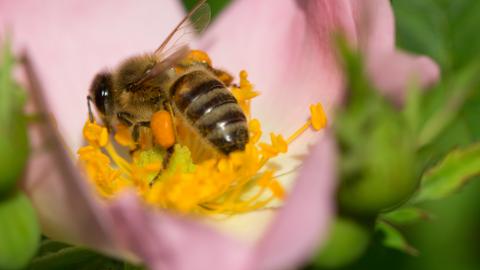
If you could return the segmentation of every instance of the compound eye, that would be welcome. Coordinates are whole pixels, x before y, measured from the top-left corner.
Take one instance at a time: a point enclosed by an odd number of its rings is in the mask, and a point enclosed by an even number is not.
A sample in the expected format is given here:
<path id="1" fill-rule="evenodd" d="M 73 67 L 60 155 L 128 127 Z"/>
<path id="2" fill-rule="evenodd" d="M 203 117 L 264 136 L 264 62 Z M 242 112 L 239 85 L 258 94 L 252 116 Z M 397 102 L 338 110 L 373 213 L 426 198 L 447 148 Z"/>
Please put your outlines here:
<path id="1" fill-rule="evenodd" d="M 98 111 L 103 114 L 106 114 L 106 110 L 110 103 L 112 98 L 112 78 L 111 74 L 107 73 L 99 73 L 95 78 L 92 84 L 90 91 L 91 94 L 94 98 L 94 103 Z"/>
<path id="2" fill-rule="evenodd" d="M 106 105 L 105 103 L 109 97 L 110 95 L 110 90 L 107 88 L 99 88 L 97 92 L 95 94 L 95 104 L 98 110 L 104 114 L 105 114 Z"/>

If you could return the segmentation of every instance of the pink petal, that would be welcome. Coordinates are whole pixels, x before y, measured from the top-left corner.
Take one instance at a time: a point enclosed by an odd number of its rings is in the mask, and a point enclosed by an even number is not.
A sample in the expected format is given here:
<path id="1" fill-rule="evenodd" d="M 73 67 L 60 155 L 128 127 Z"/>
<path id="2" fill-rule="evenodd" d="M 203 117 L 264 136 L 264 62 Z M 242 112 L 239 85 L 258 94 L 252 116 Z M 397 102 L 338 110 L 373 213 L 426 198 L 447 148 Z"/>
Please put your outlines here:
<path id="1" fill-rule="evenodd" d="M 247 70 L 251 81 L 262 94 L 252 102 L 252 116 L 260 119 L 264 133 L 263 141 L 268 141 L 269 132 L 280 133 L 287 137 L 299 128 L 309 116 L 309 105 L 321 102 L 329 115 L 335 105 L 339 103 L 343 93 L 342 73 L 336 58 L 336 53 L 332 41 L 332 33 L 339 28 L 352 29 L 351 34 L 355 38 L 354 24 L 349 1 L 309 1 L 275 0 L 266 1 L 243 0 L 234 2 L 219 17 L 200 41 L 200 46 L 208 51 L 215 65 L 222 67 L 231 72 L 237 72 L 243 69 Z M 274 162 L 280 166 L 279 175 L 301 166 L 302 158 L 308 153 L 308 149 L 318 138 L 314 132 L 308 131 L 290 146 L 288 156 L 276 158 Z M 282 182 L 287 187 L 291 186 L 295 175 L 292 174 Z M 314 14 L 307 12 L 312 9 L 316 10 Z"/>
<path id="2" fill-rule="evenodd" d="M 126 194 L 113 203 L 111 210 L 114 218 L 118 235 L 122 235 L 124 244 L 138 256 L 146 262 L 150 269 L 247 269 L 252 269 L 247 267 L 251 258 L 251 248 L 231 238 L 222 235 L 210 228 L 186 218 L 165 214 L 160 216 L 155 210 L 149 211 L 145 205 L 141 204 L 136 196 L 132 194 Z"/>
<path id="3" fill-rule="evenodd" d="M 429 86 L 438 81 L 440 74 L 438 66 L 430 58 L 423 56 L 417 56 L 417 57 L 407 53 L 396 51 L 398 52 L 390 52 L 379 55 L 375 55 L 369 59 L 368 66 L 368 70 L 371 78 L 378 88 L 385 94 L 400 103 L 404 98 L 406 89 L 410 86 L 415 86 L 415 84 L 422 86 Z"/>
<path id="4" fill-rule="evenodd" d="M 326 9 L 319 9 L 316 15 L 323 20 L 316 25 L 305 14 L 305 7 L 292 0 L 275 0 L 265 1 L 243 0 L 232 3 L 230 7 L 221 14 L 202 39 L 199 45 L 208 51 L 215 64 L 231 72 L 237 72 L 243 69 L 247 70 L 252 82 L 262 94 L 253 101 L 253 115 L 261 120 L 267 133 L 273 131 L 288 134 L 294 131 L 304 120 L 308 114 L 308 105 L 321 101 L 328 109 L 339 101 L 342 93 L 341 73 L 335 59 L 335 53 L 330 43 L 330 35 L 339 24 L 352 18 L 344 1 L 316 1 L 325 5 Z"/>
<path id="5" fill-rule="evenodd" d="M 381 90 L 387 95 L 398 101 L 402 101 L 406 89 L 413 81 L 424 87 L 429 86 L 438 81 L 440 72 L 438 65 L 429 58 L 424 56 L 417 56 L 395 50 L 395 30 L 393 12 L 389 0 L 368 0 L 364 1 L 352 0 L 355 12 L 354 13 L 358 35 L 358 42 L 360 48 L 366 56 L 368 72 L 372 80 L 377 86 Z"/>
<path id="6" fill-rule="evenodd" d="M 135 255 L 144 260 L 151 269 L 277 269 L 294 267 L 306 259 L 325 236 L 327 224 L 332 214 L 333 186 L 335 175 L 335 151 L 332 137 L 328 136 L 313 148 L 301 171 L 293 193 L 289 197 L 285 206 L 278 214 L 258 244 L 252 243 L 246 244 L 217 233 L 210 228 L 185 218 L 165 214 L 161 216 L 153 210 L 149 211 L 145 207 L 134 194 L 125 194 L 116 200 L 111 206 L 111 211 L 115 225 L 115 234 L 121 236 L 120 242 L 123 248 L 133 251 Z"/>
<path id="7" fill-rule="evenodd" d="M 141 6 L 137 1 L 129 0 L 116 1 L 112 0 L 90 2 L 79 0 L 69 1 L 55 0 L 47 2 L 36 0 L 24 1 L 0 1 L 0 35 L 7 30 L 12 33 L 14 45 L 17 51 L 27 49 L 38 67 L 39 76 L 45 87 L 48 106 L 55 117 L 61 132 L 65 137 L 67 145 L 76 150 L 82 143 L 82 127 L 87 115 L 86 97 L 93 76 L 102 69 L 113 68 L 128 56 L 154 50 L 183 16 L 183 11 L 179 1 L 162 1 L 154 0 L 142 1 Z"/>
<path id="8" fill-rule="evenodd" d="M 30 144 L 32 151 L 32 157 L 29 161 L 24 183 L 24 187 L 37 210 L 43 233 L 48 236 L 55 239 L 61 239 L 66 242 L 98 247 L 99 249 L 112 250 L 113 239 L 109 231 L 110 222 L 109 217 L 101 214 L 101 207 L 87 185 L 84 178 L 73 163 L 69 153 L 63 145 L 61 138 L 52 121 L 48 120 L 31 126 L 30 131 Z M 25 77 L 29 78 L 28 83 L 32 86 L 30 92 L 30 109 L 35 112 L 45 112 L 45 105 L 33 71 L 31 63 L 27 61 L 25 65 L 26 71 Z M 68 218 L 71 214 L 75 212 L 75 218 Z"/>
<path id="9" fill-rule="evenodd" d="M 310 103 L 321 101 L 328 109 L 338 102 L 342 94 L 341 76 L 331 38 L 332 33 L 339 30 L 343 31 L 353 44 L 357 44 L 365 54 L 372 79 L 381 89 L 399 97 L 411 79 L 417 77 L 422 85 L 430 85 L 438 79 L 438 67 L 430 60 L 417 60 L 394 62 L 381 73 L 375 68 L 379 66 L 379 59 L 391 59 L 390 55 L 395 55 L 403 59 L 408 57 L 404 54 L 395 52 L 395 42 L 394 21 L 389 0 L 374 1 L 376 0 L 300 1 L 286 0 L 256 2 L 252 0 L 244 0 L 235 2 L 224 12 L 201 40 L 200 45 L 209 52 L 216 65 L 222 66 L 233 72 L 242 69 L 249 71 L 251 80 L 263 94 L 254 101 L 253 115 L 263 115 L 259 119 L 266 123 L 265 130 L 287 133 L 296 127 L 296 122 L 305 112 L 305 107 Z M 280 114 L 283 121 L 277 121 Z"/>
<path id="10" fill-rule="evenodd" d="M 259 269 L 290 269 L 308 259 L 315 247 L 325 239 L 329 223 L 333 214 L 334 189 L 336 174 L 336 154 L 333 137 L 327 136 L 313 147 L 300 172 L 295 185 L 285 205 L 275 218 L 263 239 L 257 248 L 255 254 L 259 264 Z"/>
<path id="11" fill-rule="evenodd" d="M 74 151 L 82 144 L 82 127 L 87 115 L 86 97 L 89 85 L 95 73 L 102 69 L 115 66 L 124 58 L 136 53 L 141 53 L 155 49 L 172 28 L 183 16 L 183 10 L 178 1 L 143 1 L 141 6 L 133 0 L 89 2 L 78 0 L 65 2 L 60 0 L 47 2 L 33 0 L 25 1 L 0 1 L 0 38 L 7 33 L 11 33 L 15 50 L 19 54 L 25 50 L 29 51 L 36 72 L 45 91 L 37 94 L 44 95 L 46 106 L 54 117 L 68 148 Z M 25 186 L 39 214 L 44 234 L 55 239 L 97 248 L 109 252 L 116 248 L 115 237 L 111 233 L 112 223 L 97 196 L 92 191 L 86 180 L 72 162 L 74 153 L 66 151 L 62 142 L 57 138 L 47 138 L 45 131 L 39 131 L 39 127 L 33 127 L 32 132 L 33 155 L 29 165 Z M 47 126 L 48 131 L 56 131 L 55 126 Z"/>

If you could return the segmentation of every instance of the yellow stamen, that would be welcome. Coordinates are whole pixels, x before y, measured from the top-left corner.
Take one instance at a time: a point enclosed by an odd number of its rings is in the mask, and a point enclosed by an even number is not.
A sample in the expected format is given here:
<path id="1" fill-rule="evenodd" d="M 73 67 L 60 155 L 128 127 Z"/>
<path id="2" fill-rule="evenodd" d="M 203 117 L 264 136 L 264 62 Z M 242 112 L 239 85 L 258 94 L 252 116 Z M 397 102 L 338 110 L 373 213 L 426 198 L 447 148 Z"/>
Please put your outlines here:
<path id="1" fill-rule="evenodd" d="M 289 137 L 288 136 L 287 142 L 288 144 L 292 143 L 295 139 L 302 135 L 310 126 L 312 126 L 314 130 L 318 131 L 326 127 L 327 123 L 327 118 L 322 106 L 320 103 L 316 103 L 318 104 L 312 105 L 310 106 L 311 118 L 301 127 L 297 130 Z"/>
<path id="2" fill-rule="evenodd" d="M 301 127 L 297 130 L 290 136 L 288 137 L 287 142 L 289 144 L 290 144 L 297 138 L 303 134 L 311 125 L 311 121 L 309 120 Z"/>
<path id="3" fill-rule="evenodd" d="M 105 149 L 110 156 L 113 160 L 119 167 L 121 169 L 125 172 L 124 173 L 130 174 L 132 170 L 130 164 L 119 155 L 117 153 L 113 146 L 109 143 L 105 145 Z"/>
<path id="4" fill-rule="evenodd" d="M 317 131 L 323 129 L 327 124 L 327 120 L 326 115 L 321 104 L 317 103 L 318 104 L 312 105 L 310 106 L 312 127 Z"/>
<path id="5" fill-rule="evenodd" d="M 100 194 L 106 197 L 110 197 L 116 194 L 116 192 L 128 186 L 130 186 L 129 181 L 122 177 L 119 171 L 112 168 L 110 162 L 110 158 L 101 152 L 100 148 L 91 145 L 80 148 L 78 151 L 79 158 L 84 166 L 89 177 L 92 180 Z"/>
<path id="6" fill-rule="evenodd" d="M 250 138 L 249 138 L 251 143 L 256 144 L 259 140 L 262 134 L 260 123 L 257 119 L 251 119 L 253 120 L 249 121 L 249 126 Z"/>
<path id="7" fill-rule="evenodd" d="M 90 145 L 95 145 L 93 146 L 101 147 L 105 146 L 108 141 L 108 132 L 106 128 L 96 124 L 97 123 L 88 121 L 84 127 L 83 132 L 84 138 L 88 141 Z"/>
<path id="8" fill-rule="evenodd" d="M 274 200 L 284 200 L 286 191 L 274 176 L 275 170 L 264 167 L 269 160 L 281 154 L 288 153 L 289 145 L 311 126 L 317 131 L 326 126 L 327 122 L 322 106 L 318 104 L 310 106 L 311 118 L 286 139 L 280 134 L 270 133 L 270 143 L 261 142 L 262 131 L 260 120 L 250 118 L 250 100 L 259 95 L 247 78 L 247 72 L 241 71 L 239 85 L 230 88 L 247 117 L 249 129 L 249 142 L 242 151 L 232 153 L 227 157 L 218 157 L 195 165 L 190 156 L 190 150 L 180 145 L 175 145 L 167 166 L 163 169 L 163 159 L 166 151 L 158 146 L 152 146 L 144 137 L 140 143 L 141 148 L 136 151 L 133 156 L 127 159 L 118 154 L 114 146 L 109 141 L 109 136 L 106 128 L 94 122 L 86 122 L 83 133 L 89 145 L 78 149 L 79 160 L 84 166 L 91 181 L 101 195 L 107 198 L 113 197 L 125 188 L 132 188 L 147 202 L 158 207 L 185 213 L 204 215 L 220 214 L 229 215 L 253 211 L 264 207 Z M 115 142 L 131 150 L 136 148 L 137 144 L 132 139 L 129 129 L 124 126 L 117 126 L 115 136 Z M 211 63 L 208 55 L 194 50 L 186 61 L 204 61 Z"/>
<path id="9" fill-rule="evenodd" d="M 240 72 L 240 86 L 236 87 L 236 86 L 232 87 L 231 91 L 237 100 L 239 104 L 245 113 L 248 119 L 252 118 L 251 117 L 250 104 L 252 99 L 259 95 L 259 92 L 255 91 L 254 92 L 253 86 L 247 78 L 248 77 L 248 73 L 244 70 Z"/>

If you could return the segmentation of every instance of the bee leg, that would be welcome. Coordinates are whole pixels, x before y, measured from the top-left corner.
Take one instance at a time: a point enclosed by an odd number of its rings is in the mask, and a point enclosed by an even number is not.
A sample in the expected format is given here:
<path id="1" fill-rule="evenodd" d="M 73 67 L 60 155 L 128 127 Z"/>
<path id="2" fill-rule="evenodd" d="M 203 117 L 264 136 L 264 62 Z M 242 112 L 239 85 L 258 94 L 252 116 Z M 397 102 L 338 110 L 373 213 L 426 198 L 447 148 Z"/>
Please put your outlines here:
<path id="1" fill-rule="evenodd" d="M 145 127 L 149 128 L 150 126 L 150 121 L 141 121 L 143 122 L 138 122 L 138 125 L 142 127 Z"/>
<path id="2" fill-rule="evenodd" d="M 119 122 L 128 127 L 132 127 L 133 126 L 131 135 L 133 140 L 136 144 L 134 149 L 130 150 L 130 155 L 133 155 L 136 151 L 140 149 L 140 145 L 138 144 L 140 133 L 140 126 L 138 123 L 134 124 L 130 119 L 133 117 L 130 113 L 126 112 L 118 112 L 117 114 L 117 118 Z"/>
<path id="3" fill-rule="evenodd" d="M 166 154 L 163 160 L 163 168 L 165 168 L 168 166 L 170 159 L 174 152 L 174 144 L 166 149 Z M 170 103 L 166 102 L 165 102 L 164 106 L 168 111 L 170 113 L 173 124 L 174 127 L 176 127 L 174 112 L 172 107 Z M 176 143 L 178 137 L 176 128 L 173 129 Z"/>
<path id="4" fill-rule="evenodd" d="M 164 170 L 165 169 L 166 169 L 169 163 L 170 159 L 174 152 L 174 146 L 172 146 L 166 149 L 166 153 L 163 159 L 162 165 Z M 151 181 L 149 184 L 151 186 L 156 182 L 162 172 L 162 170 L 157 173 L 157 174 Z"/>
<path id="5" fill-rule="evenodd" d="M 138 142 L 139 133 L 139 129 L 138 124 L 134 124 L 130 119 L 134 117 L 129 113 L 127 112 L 118 112 L 117 114 L 117 118 L 121 124 L 125 125 L 125 126 L 129 127 L 133 126 L 132 137 L 135 142 Z"/>
<path id="6" fill-rule="evenodd" d="M 132 139 L 138 144 L 140 136 L 140 127 L 142 127 L 138 124 L 136 124 L 133 126 L 132 133 Z"/>
<path id="7" fill-rule="evenodd" d="M 135 148 L 134 148 L 129 151 L 131 156 L 132 155 L 137 151 L 140 150 L 140 146 L 138 142 L 139 141 L 140 131 L 140 125 L 136 124 L 133 126 L 132 133 L 132 139 L 134 140 L 135 144 Z"/>
<path id="8" fill-rule="evenodd" d="M 129 127 L 133 125 L 133 123 L 130 119 L 134 117 L 129 113 L 127 112 L 118 112 L 117 115 L 118 120 L 123 124 Z"/>
<path id="9" fill-rule="evenodd" d="M 140 150 L 140 146 L 138 144 L 134 146 L 136 147 L 130 150 L 129 151 L 130 156 L 133 156 L 136 151 Z"/>
<path id="10" fill-rule="evenodd" d="M 173 109 L 170 103 L 166 102 L 165 101 L 164 106 L 166 109 L 170 114 L 173 124 L 174 128 L 175 127 L 177 127 L 176 123 L 175 122 L 175 117 Z M 175 142 L 177 142 L 177 137 L 178 139 L 177 132 L 176 128 L 174 130 Z"/>
<path id="11" fill-rule="evenodd" d="M 166 149 L 166 153 L 163 159 L 163 168 L 167 168 L 167 167 L 169 164 L 170 159 L 174 152 L 174 146 L 172 146 Z"/>
<path id="12" fill-rule="evenodd" d="M 114 134 L 115 132 L 115 131 L 109 121 L 105 120 L 102 121 L 104 122 L 106 129 L 107 127 L 107 130 L 109 134 Z"/>
<path id="13" fill-rule="evenodd" d="M 140 129 L 143 127 L 149 128 L 150 126 L 150 122 L 148 121 L 141 121 L 143 122 L 138 122 L 133 125 L 132 134 L 132 138 L 136 144 L 135 148 L 130 151 L 130 154 L 132 154 L 141 148 L 139 141 L 140 139 Z"/>
<path id="14" fill-rule="evenodd" d="M 139 139 L 140 133 L 140 128 L 145 128 L 149 129 L 150 127 L 150 121 L 144 121 L 140 122 L 137 122 L 135 126 L 134 125 L 134 130 L 136 126 L 138 130 L 137 133 L 138 133 L 136 142 L 138 142 L 140 138 Z"/>

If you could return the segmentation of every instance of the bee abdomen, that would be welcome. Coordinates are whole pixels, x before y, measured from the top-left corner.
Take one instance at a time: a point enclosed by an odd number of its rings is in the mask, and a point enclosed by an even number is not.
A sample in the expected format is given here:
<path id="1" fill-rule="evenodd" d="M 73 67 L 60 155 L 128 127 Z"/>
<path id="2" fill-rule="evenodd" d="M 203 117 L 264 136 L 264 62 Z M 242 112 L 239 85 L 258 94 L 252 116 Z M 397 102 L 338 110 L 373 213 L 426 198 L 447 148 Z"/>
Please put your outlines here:
<path id="1" fill-rule="evenodd" d="M 245 146 L 248 141 L 248 129 L 245 115 L 234 97 L 226 87 L 220 81 L 213 79 L 206 80 L 199 82 L 195 71 L 185 75 L 176 82 L 172 87 L 171 92 L 174 96 L 175 105 L 184 116 L 188 119 L 190 123 L 198 132 L 221 152 L 225 155 L 237 150 L 244 150 Z M 197 79 L 196 83 L 186 83 L 194 81 Z M 206 78 L 203 74 L 202 78 Z M 190 89 L 186 88 L 190 85 Z"/>
<path id="2" fill-rule="evenodd" d="M 217 108 L 223 105 L 230 104 L 237 104 L 237 102 L 233 95 L 223 88 L 217 88 L 203 95 L 198 97 L 196 101 L 191 103 L 186 107 L 184 112 L 189 120 L 195 122 L 204 115 L 208 114 Z"/>
<path id="3" fill-rule="evenodd" d="M 225 103 L 210 110 L 199 118 L 197 121 L 193 122 L 193 126 L 197 128 L 197 130 L 223 153 L 227 154 L 235 150 L 243 150 L 248 140 L 248 133 L 247 129 L 246 118 L 243 112 L 237 103 Z"/>
<path id="4" fill-rule="evenodd" d="M 212 91 L 219 89 L 226 88 L 220 81 L 208 78 L 208 76 L 206 80 L 202 80 L 206 77 L 202 71 L 194 71 L 184 75 L 177 80 L 173 85 L 170 90 L 170 95 L 173 99 L 178 109 L 183 113 L 184 113 L 188 106 L 195 102 L 200 98 Z"/>
<path id="5" fill-rule="evenodd" d="M 248 142 L 248 129 L 245 121 L 239 121 L 237 122 L 230 122 L 222 128 L 218 128 L 213 130 L 207 135 L 207 139 L 214 145 L 224 154 L 228 154 L 234 151 L 240 150 L 244 150 L 245 146 Z"/>

